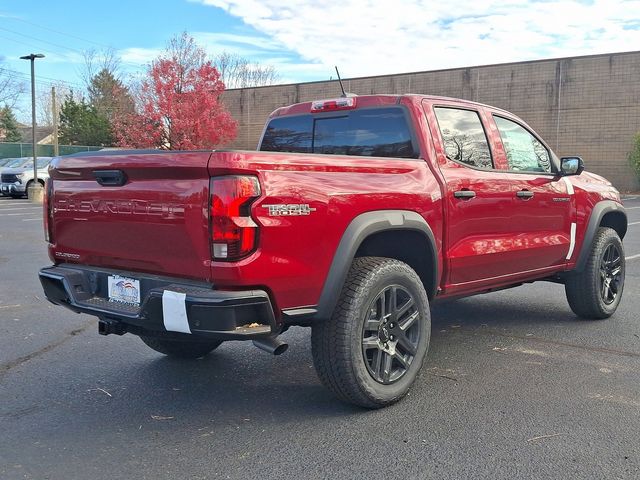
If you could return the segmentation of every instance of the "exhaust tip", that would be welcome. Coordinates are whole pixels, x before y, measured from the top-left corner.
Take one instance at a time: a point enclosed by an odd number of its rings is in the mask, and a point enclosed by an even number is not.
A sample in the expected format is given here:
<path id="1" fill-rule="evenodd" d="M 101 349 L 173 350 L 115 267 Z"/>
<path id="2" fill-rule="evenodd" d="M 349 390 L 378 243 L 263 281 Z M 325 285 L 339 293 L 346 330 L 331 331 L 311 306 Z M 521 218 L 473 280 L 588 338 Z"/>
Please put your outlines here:
<path id="1" fill-rule="evenodd" d="M 286 343 L 281 343 L 281 344 L 277 346 L 273 352 L 273 355 L 280 355 L 286 352 L 288 348 L 288 344 Z"/>
<path id="2" fill-rule="evenodd" d="M 275 337 L 267 337 L 269 338 L 257 339 L 253 340 L 253 344 L 258 348 L 271 354 L 276 356 L 284 353 L 288 348 L 288 344 L 283 342 Z"/>

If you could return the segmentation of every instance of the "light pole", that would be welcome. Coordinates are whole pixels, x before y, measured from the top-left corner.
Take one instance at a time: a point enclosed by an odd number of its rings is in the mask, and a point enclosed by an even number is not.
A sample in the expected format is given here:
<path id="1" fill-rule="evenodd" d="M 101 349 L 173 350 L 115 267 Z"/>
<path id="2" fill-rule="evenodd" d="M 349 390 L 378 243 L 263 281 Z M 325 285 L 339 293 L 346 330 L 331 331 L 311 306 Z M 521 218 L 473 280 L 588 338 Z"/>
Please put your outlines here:
<path id="1" fill-rule="evenodd" d="M 19 59 L 30 60 L 31 66 L 31 81 L 32 103 L 32 140 L 34 179 L 30 189 L 32 191 L 27 193 L 28 197 L 33 200 L 38 201 L 42 199 L 42 189 L 37 179 L 36 131 L 36 116 L 35 93 L 35 71 L 34 66 L 36 58 L 44 58 L 44 54 L 36 54 L 32 53 L 28 55 L 20 57 Z"/>

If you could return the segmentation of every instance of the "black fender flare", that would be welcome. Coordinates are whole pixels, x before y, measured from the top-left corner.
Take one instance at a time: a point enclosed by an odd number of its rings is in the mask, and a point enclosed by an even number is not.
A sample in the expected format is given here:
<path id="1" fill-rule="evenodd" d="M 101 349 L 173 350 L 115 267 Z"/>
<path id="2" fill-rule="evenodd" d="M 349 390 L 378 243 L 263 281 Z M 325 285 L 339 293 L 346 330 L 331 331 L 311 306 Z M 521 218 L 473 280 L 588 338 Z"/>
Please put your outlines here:
<path id="1" fill-rule="evenodd" d="M 358 249 L 364 240 L 371 235 L 379 232 L 393 230 L 408 230 L 420 232 L 430 244 L 432 255 L 432 265 L 434 282 L 433 291 L 427 293 L 432 299 L 437 289 L 438 281 L 438 262 L 435 238 L 432 230 L 424 218 L 414 211 L 396 210 L 381 210 L 364 213 L 356 217 L 352 220 L 343 234 L 335 253 L 318 302 L 315 318 L 321 320 L 330 318 L 338 300 L 352 262 Z"/>
<path id="2" fill-rule="evenodd" d="M 614 212 L 619 212 L 625 217 L 624 231 L 620 234 L 621 240 L 625 236 L 627 228 L 627 218 L 625 208 L 620 204 L 611 200 L 603 200 L 595 204 L 592 210 L 584 236 L 582 245 L 574 271 L 578 272 L 583 271 L 587 263 L 592 244 L 597 231 L 601 224 L 603 218 L 607 213 Z"/>

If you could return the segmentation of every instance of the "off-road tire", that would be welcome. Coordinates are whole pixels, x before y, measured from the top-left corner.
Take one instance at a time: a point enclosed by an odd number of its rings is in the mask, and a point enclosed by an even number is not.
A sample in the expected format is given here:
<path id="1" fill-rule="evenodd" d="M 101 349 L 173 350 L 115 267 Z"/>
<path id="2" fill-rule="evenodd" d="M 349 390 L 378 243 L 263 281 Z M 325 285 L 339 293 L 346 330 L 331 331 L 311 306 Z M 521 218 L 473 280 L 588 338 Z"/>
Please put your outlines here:
<path id="1" fill-rule="evenodd" d="M 583 271 L 570 274 L 565 281 L 565 291 L 568 302 L 573 312 L 582 319 L 594 320 L 609 318 L 616 310 L 620 302 L 623 292 L 625 273 L 625 261 L 623 245 L 616 231 L 607 227 L 600 227 L 597 231 L 590 249 L 587 262 Z M 603 291 L 603 282 L 608 276 L 605 255 L 612 250 L 616 251 L 619 258 L 618 267 L 620 280 L 616 281 L 615 288 L 616 292 L 615 298 L 611 298 L 611 292 L 605 295 Z"/>
<path id="2" fill-rule="evenodd" d="M 185 359 L 197 359 L 205 356 L 218 347 L 223 341 L 213 341 L 209 342 L 195 341 L 185 341 L 169 339 L 165 339 L 151 336 L 140 336 L 142 341 L 153 350 L 171 357 Z"/>
<path id="3" fill-rule="evenodd" d="M 349 271 L 338 302 L 331 318 L 313 325 L 312 332 L 312 353 L 315 368 L 322 383 L 341 400 L 367 408 L 380 408 L 394 403 L 405 396 L 417 377 L 427 353 L 431 330 L 431 324 L 428 298 L 421 280 L 414 270 L 404 263 L 394 259 L 375 257 L 361 257 L 354 260 Z M 375 379 L 366 356 L 363 337 L 369 329 L 365 329 L 365 320 L 369 323 L 374 311 L 372 306 L 388 289 L 401 290 L 412 298 L 414 305 L 411 311 L 416 318 L 407 329 L 418 329 L 412 333 L 415 338 L 415 354 L 402 375 L 392 383 L 384 384 Z M 372 354 L 387 358 L 374 348 Z M 395 326 L 397 331 L 399 321 Z M 412 326 L 417 322 L 418 327 Z"/>

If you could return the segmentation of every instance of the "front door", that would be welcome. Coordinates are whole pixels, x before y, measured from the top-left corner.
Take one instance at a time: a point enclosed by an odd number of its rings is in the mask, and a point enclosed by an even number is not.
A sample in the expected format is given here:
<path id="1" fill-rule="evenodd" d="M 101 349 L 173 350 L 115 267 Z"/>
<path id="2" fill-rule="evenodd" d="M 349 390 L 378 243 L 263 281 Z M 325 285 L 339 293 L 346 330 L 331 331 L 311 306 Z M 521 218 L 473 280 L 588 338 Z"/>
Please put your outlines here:
<path id="1" fill-rule="evenodd" d="M 497 157 L 503 157 L 505 170 L 502 174 L 512 186 L 513 214 L 510 219 L 517 231 L 518 240 L 521 246 L 521 256 L 520 261 L 524 269 L 533 270 L 562 265 L 571 257 L 575 245 L 574 194 L 573 187 L 569 179 L 557 176 L 550 151 L 535 135 L 513 118 L 494 113 L 488 116 L 488 120 L 499 134 L 499 141 L 494 149 Z"/>

